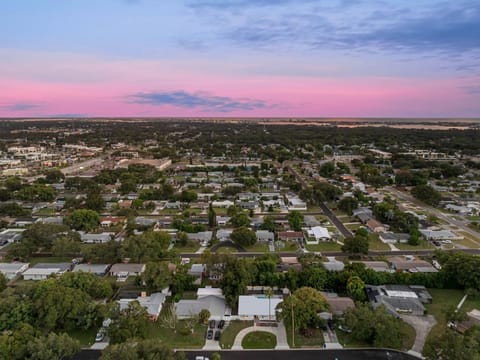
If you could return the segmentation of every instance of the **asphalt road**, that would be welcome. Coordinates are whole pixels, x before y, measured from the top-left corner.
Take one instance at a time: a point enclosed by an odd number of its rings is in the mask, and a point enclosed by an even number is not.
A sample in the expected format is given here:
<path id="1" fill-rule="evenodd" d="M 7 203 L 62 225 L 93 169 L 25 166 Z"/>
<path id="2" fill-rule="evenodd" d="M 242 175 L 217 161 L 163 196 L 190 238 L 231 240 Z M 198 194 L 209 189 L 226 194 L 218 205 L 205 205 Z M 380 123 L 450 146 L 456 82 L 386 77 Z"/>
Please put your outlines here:
<path id="1" fill-rule="evenodd" d="M 236 351 L 219 351 L 222 360 L 266 360 L 289 360 L 293 359 L 298 360 L 418 360 L 418 358 L 408 354 L 392 350 L 376 349 L 360 349 L 358 350 L 350 349 L 344 350 L 282 350 L 278 351 L 266 350 L 258 350 L 254 351 L 250 350 Z M 101 354 L 101 351 L 89 350 L 84 350 L 75 356 L 73 360 L 98 360 Z M 195 357 L 201 355 L 211 358 L 212 352 L 202 351 L 188 351 L 186 354 L 188 360 L 195 360 Z"/>
<path id="2" fill-rule="evenodd" d="M 289 360 L 293 359 L 298 360 L 381 360 L 408 360 L 419 359 L 413 356 L 403 353 L 390 350 L 376 349 L 363 349 L 361 350 L 294 350 L 272 351 L 268 350 L 256 351 L 228 351 L 220 352 L 222 360 L 263 360 L 267 359 L 272 360 Z M 189 360 L 194 360 L 196 355 L 208 355 L 212 353 L 190 352 L 186 354 Z"/>
<path id="3" fill-rule="evenodd" d="M 322 201 L 319 205 L 323 212 L 342 234 L 345 238 L 353 237 L 353 234 L 345 226 L 335 215 Z M 295 169 L 291 166 L 291 162 L 286 161 L 284 164 L 287 168 L 294 176 L 304 189 L 310 188 L 311 187 Z"/>
<path id="4" fill-rule="evenodd" d="M 417 206 L 427 210 L 432 214 L 444 221 L 448 223 L 456 226 L 463 231 L 468 233 L 474 237 L 480 239 L 480 234 L 470 228 L 461 221 L 454 219 L 453 216 L 449 216 L 435 208 L 425 204 L 416 199 L 408 193 L 400 191 L 391 187 L 385 187 L 385 191 L 386 190 L 401 200 L 409 202 Z"/>

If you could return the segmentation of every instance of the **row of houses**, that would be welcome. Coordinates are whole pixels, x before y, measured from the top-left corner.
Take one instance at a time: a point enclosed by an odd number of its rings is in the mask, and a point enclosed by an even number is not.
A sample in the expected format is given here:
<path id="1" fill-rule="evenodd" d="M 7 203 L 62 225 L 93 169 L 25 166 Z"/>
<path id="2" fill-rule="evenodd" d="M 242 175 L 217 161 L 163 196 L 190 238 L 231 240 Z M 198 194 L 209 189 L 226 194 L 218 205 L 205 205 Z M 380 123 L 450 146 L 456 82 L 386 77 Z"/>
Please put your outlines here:
<path id="1" fill-rule="evenodd" d="M 131 263 L 125 264 L 116 264 L 112 265 L 108 264 L 86 264 L 64 263 L 38 263 L 30 267 L 30 263 L 15 262 L 10 263 L 0 263 L 0 271 L 9 281 L 23 275 L 23 280 L 44 280 L 53 275 L 60 275 L 68 271 L 79 272 L 79 271 L 92 273 L 101 277 L 108 275 L 123 279 L 129 276 L 136 276 L 142 274 L 145 270 L 145 264 L 135 264 Z"/>

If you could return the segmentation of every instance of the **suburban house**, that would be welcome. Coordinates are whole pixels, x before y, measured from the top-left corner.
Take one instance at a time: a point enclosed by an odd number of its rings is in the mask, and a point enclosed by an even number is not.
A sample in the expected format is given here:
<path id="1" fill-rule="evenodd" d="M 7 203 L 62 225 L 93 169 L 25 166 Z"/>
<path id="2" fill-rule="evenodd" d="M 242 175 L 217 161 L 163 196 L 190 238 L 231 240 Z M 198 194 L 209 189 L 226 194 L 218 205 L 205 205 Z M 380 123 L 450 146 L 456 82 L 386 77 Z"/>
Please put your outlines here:
<path id="1" fill-rule="evenodd" d="M 17 227 L 25 227 L 33 224 L 38 220 L 35 218 L 27 217 L 24 217 L 20 218 L 16 218 L 14 221 L 13 225 Z"/>
<path id="2" fill-rule="evenodd" d="M 425 314 L 425 308 L 423 304 L 432 302 L 432 298 L 424 286 L 389 285 L 379 285 L 381 286 L 366 285 L 365 289 L 366 289 L 367 296 L 371 304 L 374 308 L 384 305 L 388 311 L 395 316 L 402 314 L 408 314 L 420 316 Z"/>
<path id="3" fill-rule="evenodd" d="M 115 234 L 110 232 L 105 232 L 97 234 L 93 233 L 89 233 L 79 232 L 80 236 L 80 240 L 82 243 L 91 244 L 95 244 L 110 242 Z"/>
<path id="4" fill-rule="evenodd" d="M 120 224 L 124 224 L 127 218 L 123 217 L 105 216 L 100 219 L 100 223 L 102 227 L 108 227 L 114 225 Z"/>
<path id="5" fill-rule="evenodd" d="M 189 240 L 197 241 L 205 245 L 212 240 L 213 231 L 204 231 L 203 232 L 193 233 L 187 233 Z"/>
<path id="6" fill-rule="evenodd" d="M 233 230 L 234 229 L 218 229 L 216 233 L 216 238 L 220 241 L 226 241 L 230 239 L 230 235 L 232 234 Z"/>
<path id="7" fill-rule="evenodd" d="M 152 218 L 140 217 L 136 217 L 135 220 L 135 224 L 139 226 L 146 227 L 148 227 L 153 226 L 157 224 L 157 220 Z"/>
<path id="8" fill-rule="evenodd" d="M 354 210 L 353 211 L 353 216 L 358 218 L 363 224 L 365 224 L 373 217 L 373 213 L 371 209 L 365 207 L 361 207 Z"/>
<path id="9" fill-rule="evenodd" d="M 191 268 L 188 270 L 188 274 L 194 276 L 196 279 L 201 281 L 202 277 L 205 275 L 206 269 L 206 265 L 204 264 L 192 264 Z"/>
<path id="10" fill-rule="evenodd" d="M 329 241 L 331 240 L 331 236 L 327 228 L 319 226 L 315 226 L 307 230 L 307 234 L 306 243 L 309 244 L 319 244 L 320 241 Z"/>
<path id="11" fill-rule="evenodd" d="M 148 297 L 145 292 L 142 292 L 140 296 L 134 299 L 123 299 L 117 300 L 120 306 L 120 310 L 126 309 L 129 303 L 137 300 L 139 304 L 147 310 L 148 316 L 150 320 L 155 321 L 157 320 L 159 315 L 161 311 L 167 295 L 163 293 L 157 292 L 158 293 L 153 293 Z"/>
<path id="12" fill-rule="evenodd" d="M 371 219 L 366 222 L 366 226 L 372 231 L 378 233 L 387 231 L 386 230 L 386 226 L 374 219 Z"/>
<path id="13" fill-rule="evenodd" d="M 304 223 L 306 226 L 312 228 L 310 227 L 320 226 L 320 222 L 314 217 L 316 216 L 310 215 L 305 215 L 304 218 Z"/>
<path id="14" fill-rule="evenodd" d="M 293 256 L 294 257 L 281 257 L 281 261 L 277 266 L 277 272 L 288 272 L 289 269 L 292 268 L 297 271 L 301 271 L 302 269 L 302 264 L 300 264 L 297 257 Z"/>
<path id="15" fill-rule="evenodd" d="M 110 268 L 109 273 L 110 276 L 114 276 L 118 278 L 125 278 L 131 276 L 136 276 L 140 275 L 145 271 L 146 265 L 144 264 L 125 263 L 121 263 L 119 264 L 115 264 Z"/>
<path id="16" fill-rule="evenodd" d="M 225 216 L 221 216 L 217 215 L 216 218 L 216 222 L 218 226 L 225 226 L 230 221 L 231 217 Z"/>
<path id="17" fill-rule="evenodd" d="M 345 264 L 341 261 L 338 260 L 334 257 L 327 257 L 327 262 L 322 262 L 323 266 L 326 270 L 333 271 L 341 271 L 345 268 Z"/>
<path id="18" fill-rule="evenodd" d="M 277 305 L 284 301 L 281 296 L 275 296 L 275 295 L 270 298 L 266 295 L 239 295 L 238 310 L 238 315 L 241 320 L 251 320 L 272 321 L 276 321 L 276 310 Z"/>
<path id="19" fill-rule="evenodd" d="M 22 232 L 26 229 L 4 229 L 0 234 L 0 246 L 2 246 L 8 243 L 12 243 L 17 241 L 21 239 L 22 235 Z"/>
<path id="20" fill-rule="evenodd" d="M 43 280 L 47 279 L 50 275 L 56 274 L 60 275 L 66 272 L 71 270 L 72 267 L 72 263 L 39 263 L 23 272 L 23 276 L 24 280 L 35 280 L 33 281 Z"/>
<path id="21" fill-rule="evenodd" d="M 257 241 L 262 242 L 273 242 L 275 238 L 275 234 L 273 232 L 266 230 L 258 230 L 255 232 L 256 234 Z"/>
<path id="22" fill-rule="evenodd" d="M 28 269 L 29 265 L 28 263 L 16 262 L 12 262 L 14 263 L 0 263 L 0 272 L 4 275 L 7 280 L 11 280 L 17 276 L 21 274 Z"/>
<path id="23" fill-rule="evenodd" d="M 425 238 L 426 240 L 433 241 L 456 240 L 463 239 L 463 237 L 459 236 L 448 230 L 437 230 L 421 229 L 420 232 Z"/>
<path id="24" fill-rule="evenodd" d="M 303 232 L 289 231 L 285 231 L 283 232 L 279 232 L 277 233 L 277 237 L 279 240 L 288 241 L 294 241 L 298 242 L 303 241 L 304 237 L 304 236 Z"/>
<path id="25" fill-rule="evenodd" d="M 73 272 L 76 272 L 80 271 L 93 273 L 94 275 L 102 277 L 106 275 L 110 266 L 109 264 L 78 264 L 74 266 Z"/>
<path id="26" fill-rule="evenodd" d="M 223 208 L 227 208 L 234 205 L 234 202 L 229 200 L 224 200 L 220 201 L 216 200 L 218 201 L 212 201 L 211 205 L 213 206 L 211 207 Z"/>
<path id="27" fill-rule="evenodd" d="M 305 211 L 307 210 L 307 206 L 306 202 L 302 200 L 295 195 L 289 195 L 286 195 L 288 203 L 288 209 L 289 211 L 296 210 L 301 211 Z"/>
<path id="28" fill-rule="evenodd" d="M 197 297 L 195 300 L 181 300 L 175 304 L 176 312 L 178 318 L 183 319 L 198 315 L 204 308 L 210 312 L 210 319 L 215 320 L 221 320 L 231 315 L 231 309 L 226 304 L 225 298 L 221 294 L 221 288 L 219 294 L 215 291 L 210 294 L 206 294 L 206 292 L 201 292 L 202 295 Z"/>
<path id="29" fill-rule="evenodd" d="M 432 266 L 429 262 L 423 260 L 398 257 L 394 257 L 389 259 L 389 261 L 393 269 L 397 271 L 420 272 L 438 272 L 438 270 Z"/>
<path id="30" fill-rule="evenodd" d="M 366 269 L 371 269 L 377 272 L 393 272 L 394 270 L 390 268 L 390 267 L 386 262 L 382 261 L 359 261 L 359 263 L 363 263 L 364 264 Z"/>
<path id="31" fill-rule="evenodd" d="M 37 223 L 52 224 L 62 225 L 63 223 L 63 217 L 59 216 L 57 217 L 49 217 L 39 218 L 37 219 Z"/>
<path id="32" fill-rule="evenodd" d="M 335 293 L 320 292 L 326 300 L 330 307 L 329 312 L 334 315 L 343 315 L 347 309 L 356 307 L 354 301 L 349 297 L 342 297 Z"/>
<path id="33" fill-rule="evenodd" d="M 380 233 L 379 238 L 382 242 L 387 243 L 393 244 L 400 243 L 404 244 L 409 242 L 408 241 L 411 235 L 405 233 L 401 233 L 383 232 L 384 233 Z"/>

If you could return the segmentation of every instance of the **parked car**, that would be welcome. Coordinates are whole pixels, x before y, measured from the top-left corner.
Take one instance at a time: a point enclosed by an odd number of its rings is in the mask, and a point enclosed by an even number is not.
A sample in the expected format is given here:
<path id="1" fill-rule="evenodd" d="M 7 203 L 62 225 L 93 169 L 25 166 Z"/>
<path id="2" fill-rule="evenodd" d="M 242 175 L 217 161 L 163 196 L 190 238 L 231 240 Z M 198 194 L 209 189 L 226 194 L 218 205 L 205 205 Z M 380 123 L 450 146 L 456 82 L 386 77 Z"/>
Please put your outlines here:
<path id="1" fill-rule="evenodd" d="M 216 321 L 214 320 L 210 320 L 209 323 L 209 327 L 210 329 L 214 329 L 216 325 Z"/>
<path id="2" fill-rule="evenodd" d="M 207 333 L 207 340 L 212 340 L 214 335 L 214 334 L 213 330 L 209 329 Z"/>
<path id="3" fill-rule="evenodd" d="M 441 243 L 440 242 L 435 240 L 434 242 L 433 240 L 433 244 L 438 247 L 441 247 Z"/>
<path id="4" fill-rule="evenodd" d="M 334 321 L 331 319 L 330 318 L 327 322 L 328 327 L 332 332 L 335 328 Z"/>
<path id="5" fill-rule="evenodd" d="M 104 330 L 103 332 L 102 330 L 97 333 L 95 338 L 95 342 L 100 342 L 104 340 L 105 336 Z"/>
<path id="6" fill-rule="evenodd" d="M 223 329 L 224 325 L 225 325 L 225 321 L 224 320 L 220 320 L 218 324 L 218 329 Z"/>
<path id="7" fill-rule="evenodd" d="M 209 360 L 209 358 L 204 356 L 197 356 L 196 355 L 195 360 Z"/>
<path id="8" fill-rule="evenodd" d="M 218 329 L 216 332 L 215 330 L 214 340 L 218 340 L 217 341 L 220 339 L 221 333 Z"/>
<path id="9" fill-rule="evenodd" d="M 351 329 L 350 329 L 347 327 L 343 325 L 339 325 L 338 328 L 340 330 L 347 333 L 351 333 L 352 332 Z"/>

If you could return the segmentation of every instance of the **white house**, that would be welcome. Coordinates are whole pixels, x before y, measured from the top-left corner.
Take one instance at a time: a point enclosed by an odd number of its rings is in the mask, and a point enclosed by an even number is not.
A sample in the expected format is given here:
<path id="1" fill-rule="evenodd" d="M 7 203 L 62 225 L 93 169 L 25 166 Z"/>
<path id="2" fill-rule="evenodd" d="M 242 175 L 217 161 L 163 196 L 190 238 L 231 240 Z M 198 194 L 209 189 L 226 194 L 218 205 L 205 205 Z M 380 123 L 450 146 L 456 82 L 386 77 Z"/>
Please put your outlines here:
<path id="1" fill-rule="evenodd" d="M 319 226 L 315 226 L 307 230 L 307 234 L 308 236 L 306 239 L 306 243 L 309 244 L 317 244 L 321 241 L 329 241 L 331 240 L 331 236 L 327 228 Z"/>
<path id="2" fill-rule="evenodd" d="M 251 320 L 255 319 L 264 320 L 276 320 L 276 310 L 277 305 L 283 302 L 283 298 L 278 296 L 273 296 L 270 298 L 266 295 L 239 295 L 238 310 L 238 315 L 241 320 Z"/>
<path id="3" fill-rule="evenodd" d="M 162 293 L 156 292 L 158 293 L 153 293 L 148 297 L 145 292 L 142 292 L 140 296 L 135 299 L 122 299 L 118 300 L 119 305 L 121 310 L 126 309 L 129 303 L 134 301 L 138 301 L 140 305 L 146 309 L 149 317 L 152 321 L 156 321 L 161 311 L 167 295 Z"/>
<path id="4" fill-rule="evenodd" d="M 28 263 L 16 262 L 12 263 L 0 263 L 0 272 L 9 280 L 10 280 L 21 274 L 28 269 L 29 265 Z"/>
<path id="5" fill-rule="evenodd" d="M 53 263 L 51 268 L 32 268 L 28 269 L 22 274 L 25 281 L 26 280 L 31 280 L 35 281 L 44 280 L 48 278 L 50 276 L 54 274 L 59 274 L 61 270 L 59 267 L 55 268 Z"/>
<path id="6" fill-rule="evenodd" d="M 302 200 L 296 196 L 287 195 L 288 205 L 288 209 L 289 211 L 296 210 L 301 211 L 305 211 L 307 210 L 307 206 L 306 202 Z"/>

